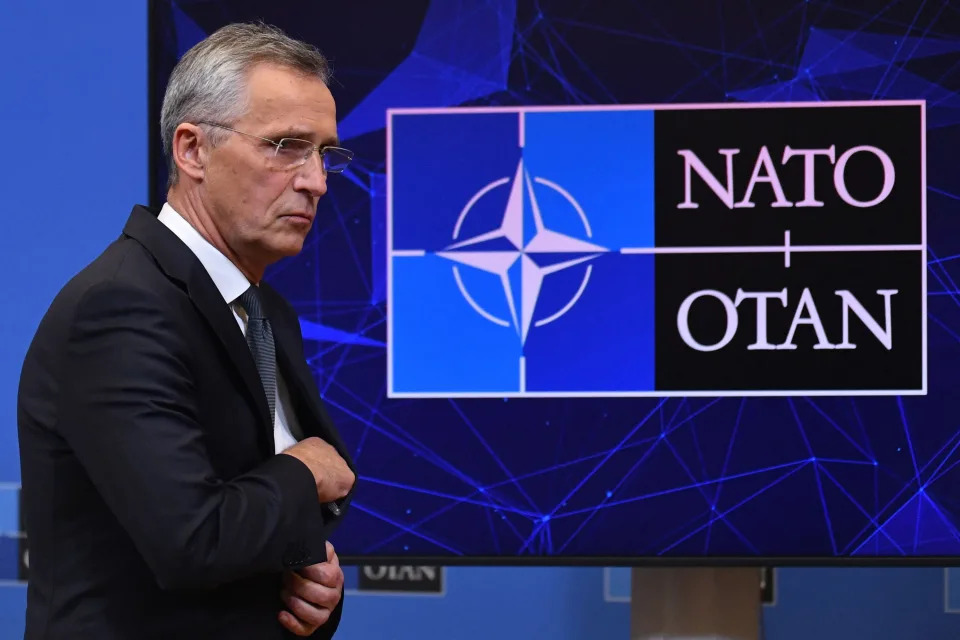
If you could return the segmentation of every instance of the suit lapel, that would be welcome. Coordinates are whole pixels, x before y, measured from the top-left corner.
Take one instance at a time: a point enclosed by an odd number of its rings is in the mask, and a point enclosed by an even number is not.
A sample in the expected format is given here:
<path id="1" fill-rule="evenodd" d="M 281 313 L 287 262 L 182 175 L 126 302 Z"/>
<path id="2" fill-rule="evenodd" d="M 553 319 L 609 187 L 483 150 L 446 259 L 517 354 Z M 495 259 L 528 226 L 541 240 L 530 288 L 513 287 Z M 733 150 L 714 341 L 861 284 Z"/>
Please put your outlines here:
<path id="1" fill-rule="evenodd" d="M 273 419 L 270 415 L 264 388 L 248 345 L 229 306 L 225 302 L 202 266 L 194 271 L 193 277 L 188 284 L 188 291 L 192 301 L 220 339 L 233 365 L 240 373 L 249 396 L 255 403 L 262 427 L 260 435 L 260 441 L 270 454 L 274 453 Z"/>
<path id="2" fill-rule="evenodd" d="M 310 388 L 315 386 L 312 376 L 304 361 L 303 357 L 296 348 L 297 343 L 291 335 L 287 323 L 283 321 L 283 316 L 275 312 L 271 312 L 271 319 L 276 343 L 278 364 L 282 371 L 286 382 L 292 391 L 296 392 L 303 401 L 303 405 L 310 412 L 309 418 L 312 423 L 320 424 L 322 431 L 329 431 L 323 423 L 322 417 L 319 413 Z M 319 433 L 322 438 L 327 439 L 327 433 Z M 312 430 L 304 427 L 305 435 Z"/>
<path id="3" fill-rule="evenodd" d="M 157 214 L 137 205 L 132 213 L 123 232 L 141 243 L 154 257 L 163 271 L 171 278 L 183 283 L 191 300 L 218 338 L 224 348 L 230 364 L 239 372 L 249 399 L 254 405 L 263 427 L 258 438 L 262 447 L 272 455 L 274 451 L 273 424 L 260 378 L 248 346 L 230 308 L 197 258 L 172 232 L 156 219 Z"/>
<path id="4" fill-rule="evenodd" d="M 306 409 L 298 417 L 305 436 L 316 435 L 334 447 L 351 470 L 359 476 L 359 472 L 354 462 L 325 409 L 316 383 L 304 357 L 301 337 L 299 324 L 295 314 L 284 313 L 280 306 L 286 304 L 268 287 L 261 287 L 271 294 L 263 297 L 273 324 L 277 350 L 278 365 L 283 372 L 284 378 L 288 383 L 293 398 L 299 397 L 301 403 L 293 402 Z M 354 494 L 352 489 L 345 498 L 336 502 L 341 510 L 345 510 L 352 501 Z M 328 533 L 342 520 L 337 515 L 329 521 Z"/>
<path id="5" fill-rule="evenodd" d="M 352 468 L 353 465 L 345 446 L 332 426 L 332 422 L 323 407 L 314 378 L 304 358 L 301 347 L 302 341 L 293 331 L 299 331 L 299 326 L 287 322 L 287 317 L 279 307 L 279 302 L 273 298 L 280 295 L 267 287 L 263 287 L 265 295 L 263 299 L 274 330 L 278 365 L 290 390 L 302 400 L 302 405 L 309 412 L 309 416 L 298 416 L 305 436 L 317 435 L 333 446 Z"/>

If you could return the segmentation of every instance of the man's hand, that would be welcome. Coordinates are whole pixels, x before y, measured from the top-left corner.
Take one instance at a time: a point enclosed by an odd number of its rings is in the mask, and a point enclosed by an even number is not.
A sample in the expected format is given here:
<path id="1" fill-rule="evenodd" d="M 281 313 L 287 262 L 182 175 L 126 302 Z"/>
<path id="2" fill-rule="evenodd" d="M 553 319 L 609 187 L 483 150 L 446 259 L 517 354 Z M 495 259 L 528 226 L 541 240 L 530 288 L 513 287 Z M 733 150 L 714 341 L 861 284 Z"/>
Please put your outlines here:
<path id="1" fill-rule="evenodd" d="M 356 480 L 356 476 L 333 446 L 318 437 L 309 437 L 281 452 L 299 459 L 309 468 L 314 477 L 320 503 L 327 503 L 334 502 L 346 496 L 352 488 Z"/>
<path id="2" fill-rule="evenodd" d="M 287 607 L 287 611 L 280 611 L 279 621 L 286 629 L 299 636 L 309 636 L 328 621 L 329 617 L 341 599 L 344 579 L 338 558 L 332 544 L 328 541 L 326 545 L 327 561 L 305 567 L 296 572 L 291 571 L 285 572 L 283 580 L 284 587 L 280 595 Z"/>

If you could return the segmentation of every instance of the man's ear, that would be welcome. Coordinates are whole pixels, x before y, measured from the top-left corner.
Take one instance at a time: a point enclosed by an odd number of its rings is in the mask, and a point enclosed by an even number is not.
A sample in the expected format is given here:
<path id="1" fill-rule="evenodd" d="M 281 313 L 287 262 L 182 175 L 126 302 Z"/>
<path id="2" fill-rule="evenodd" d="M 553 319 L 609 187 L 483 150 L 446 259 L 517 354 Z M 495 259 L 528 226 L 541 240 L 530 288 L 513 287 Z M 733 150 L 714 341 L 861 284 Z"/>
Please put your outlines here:
<path id="1" fill-rule="evenodd" d="M 188 123 L 182 123 L 175 129 L 172 145 L 172 155 L 180 174 L 188 176 L 196 180 L 203 180 L 209 145 L 209 139 L 198 126 Z"/>

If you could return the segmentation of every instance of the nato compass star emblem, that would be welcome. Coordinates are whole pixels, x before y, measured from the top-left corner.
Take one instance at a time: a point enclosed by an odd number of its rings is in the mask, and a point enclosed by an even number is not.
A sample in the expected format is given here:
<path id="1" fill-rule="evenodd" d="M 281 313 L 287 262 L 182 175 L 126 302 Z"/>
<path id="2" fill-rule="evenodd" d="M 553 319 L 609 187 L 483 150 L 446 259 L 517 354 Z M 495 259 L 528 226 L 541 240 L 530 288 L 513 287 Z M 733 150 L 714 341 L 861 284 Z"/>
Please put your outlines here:
<path id="1" fill-rule="evenodd" d="M 532 326 L 539 327 L 559 319 L 574 306 L 585 290 L 590 278 L 592 265 L 588 265 L 576 293 L 551 315 L 534 321 L 534 314 L 544 281 L 547 276 L 593 260 L 610 250 L 589 241 L 546 228 L 533 184 L 553 190 L 575 211 L 586 237 L 593 237 L 589 222 L 582 208 L 572 196 L 559 185 L 541 177 L 531 178 L 521 157 L 513 178 L 505 177 L 490 183 L 474 194 L 461 211 L 453 232 L 453 243 L 435 254 L 455 263 L 453 271 L 460 292 L 473 309 L 484 318 L 498 325 L 515 328 L 521 344 L 525 344 Z M 459 270 L 461 265 L 499 276 L 510 315 L 509 319 L 499 317 L 481 306 L 465 285 Z M 464 222 L 481 199 L 501 188 L 510 188 L 509 196 L 499 228 L 468 238 L 460 238 Z M 525 220 L 532 220 L 533 228 L 525 228 Z"/>

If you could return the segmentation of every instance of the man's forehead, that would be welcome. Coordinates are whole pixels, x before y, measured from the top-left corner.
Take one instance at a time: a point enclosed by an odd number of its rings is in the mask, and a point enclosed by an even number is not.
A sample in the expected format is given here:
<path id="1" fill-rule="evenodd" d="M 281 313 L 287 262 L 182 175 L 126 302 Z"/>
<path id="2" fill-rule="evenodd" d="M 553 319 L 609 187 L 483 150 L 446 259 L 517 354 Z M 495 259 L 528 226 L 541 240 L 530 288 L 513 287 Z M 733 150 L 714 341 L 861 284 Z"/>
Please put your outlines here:
<path id="1" fill-rule="evenodd" d="M 245 119 L 264 127 L 269 127 L 273 132 L 288 137 L 296 137 L 328 139 L 336 135 L 336 109 L 333 97 L 326 85 L 318 78 L 273 65 L 259 65 L 252 70 L 248 79 L 248 110 Z"/>
<path id="2" fill-rule="evenodd" d="M 256 92 L 265 91 L 275 94 L 313 92 L 330 95 L 329 90 L 324 82 L 318 77 L 293 68 L 269 63 L 257 63 L 247 72 L 247 84 L 249 89 Z"/>

